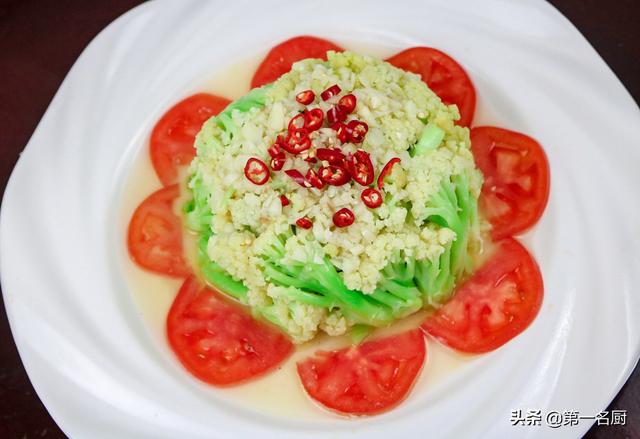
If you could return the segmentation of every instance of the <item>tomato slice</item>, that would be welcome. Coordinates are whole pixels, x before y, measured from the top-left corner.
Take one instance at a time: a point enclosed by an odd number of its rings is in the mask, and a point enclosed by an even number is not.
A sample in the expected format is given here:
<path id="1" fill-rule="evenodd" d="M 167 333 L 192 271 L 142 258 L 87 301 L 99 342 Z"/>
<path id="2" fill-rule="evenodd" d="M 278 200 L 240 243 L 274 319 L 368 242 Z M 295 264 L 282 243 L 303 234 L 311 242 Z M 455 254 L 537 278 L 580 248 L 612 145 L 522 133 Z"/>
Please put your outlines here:
<path id="1" fill-rule="evenodd" d="M 136 209 L 129 224 L 128 235 L 128 249 L 133 260 L 142 267 L 155 272 L 178 278 L 187 277 L 191 272 L 183 253 L 183 240 L 181 220 L 173 211 L 173 204 L 180 193 L 178 185 L 172 185 L 155 192 L 145 199 Z"/>
<path id="2" fill-rule="evenodd" d="M 483 173 L 485 178 L 480 199 L 480 206 L 485 216 L 492 225 L 492 237 L 496 240 L 522 232 L 534 225 L 540 218 L 547 204 L 550 187 L 550 175 L 548 161 L 540 144 L 533 139 L 523 134 L 495 127 L 476 127 L 471 130 L 471 146 L 477 164 Z"/>
<path id="3" fill-rule="evenodd" d="M 205 93 L 199 93 L 191 96 L 179 102 L 166 112 L 155 125 L 152 132 L 150 142 L 150 154 L 153 166 L 163 185 L 167 186 L 178 181 L 180 167 L 189 165 L 196 153 L 194 146 L 195 137 L 206 120 L 222 111 L 231 101 L 225 98 Z"/>
<path id="4" fill-rule="evenodd" d="M 319 58 L 326 60 L 326 52 L 332 50 L 337 52 L 345 50 L 329 41 L 320 38 L 309 36 L 298 36 L 285 41 L 272 48 L 260 65 L 254 75 L 251 82 L 251 88 L 259 87 L 274 81 L 284 74 L 290 71 L 293 63 L 300 60 L 308 58 Z"/>
<path id="5" fill-rule="evenodd" d="M 498 242 L 494 253 L 480 269 L 460 287 L 451 300 L 425 321 L 422 327 L 427 332 L 445 344 L 457 350 L 470 353 L 481 353 L 493 350 L 503 345 L 526 329 L 537 315 L 543 301 L 543 281 L 536 262 L 523 246 L 512 237 Z"/>
<path id="6" fill-rule="evenodd" d="M 450 56 L 439 50 L 427 47 L 412 47 L 401 52 L 386 60 L 397 67 L 420 75 L 425 83 L 441 98 L 444 103 L 457 105 L 460 113 L 460 119 L 456 123 L 461 126 L 470 126 L 474 115 L 476 102 L 476 94 L 473 84 L 464 69 Z"/>
<path id="7" fill-rule="evenodd" d="M 318 351 L 315 356 L 302 361 L 297 364 L 298 373 L 305 389 L 312 398 L 328 408 L 345 414 L 366 415 L 375 414 L 389 409 L 396 405 L 406 397 L 423 365 L 426 351 L 424 340 L 420 330 L 416 329 L 408 332 L 368 342 L 352 347 L 330 352 Z"/>
<path id="8" fill-rule="evenodd" d="M 167 318 L 167 335 L 171 347 L 186 369 L 199 379 L 216 386 L 227 386 L 236 384 L 261 375 L 274 368 L 288 357 L 294 348 L 291 341 L 283 334 L 265 323 L 257 321 L 239 305 L 228 300 L 210 288 L 203 285 L 193 276 L 186 279 L 172 305 Z"/>

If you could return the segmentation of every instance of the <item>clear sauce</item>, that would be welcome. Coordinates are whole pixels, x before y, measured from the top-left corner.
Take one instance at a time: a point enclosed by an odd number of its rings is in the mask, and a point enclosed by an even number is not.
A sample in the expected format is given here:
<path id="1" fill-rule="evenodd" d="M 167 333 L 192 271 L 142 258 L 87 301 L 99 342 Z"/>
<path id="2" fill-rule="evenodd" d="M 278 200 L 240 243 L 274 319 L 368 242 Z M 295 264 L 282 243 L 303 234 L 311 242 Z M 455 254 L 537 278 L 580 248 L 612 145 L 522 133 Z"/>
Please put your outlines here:
<path id="1" fill-rule="evenodd" d="M 296 373 L 296 362 L 312 355 L 315 351 L 336 349 L 350 345 L 348 337 L 332 337 L 321 335 L 313 340 L 297 347 L 293 355 L 275 371 L 261 378 L 239 386 L 221 389 L 210 387 L 210 391 L 222 395 L 235 403 L 265 414 L 302 420 L 320 420 L 339 416 L 316 405 L 305 393 Z M 165 319 L 182 281 L 162 276 L 143 270 L 128 258 L 123 265 L 126 280 L 141 317 L 159 343 L 165 343 Z M 427 339 L 427 361 L 410 396 L 429 392 L 457 370 L 471 362 L 474 357 L 459 354 L 440 345 L 432 339 Z M 148 144 L 144 143 L 132 166 L 125 188 L 122 206 L 123 221 L 127 225 L 136 208 L 147 196 L 161 187 L 150 160 L 148 152 Z M 258 57 L 232 65 L 205 83 L 201 91 L 213 93 L 235 100 L 248 92 L 251 79 L 262 57 Z M 400 332 L 418 327 L 425 317 L 425 312 L 419 312 L 393 324 L 389 327 L 375 330 L 369 337 L 373 338 Z M 359 44 L 348 44 L 349 49 L 383 58 L 393 53 L 395 49 Z M 188 254 L 194 255 L 195 244 L 192 236 L 185 234 L 185 244 Z M 180 200 L 175 205 L 182 205 Z"/>

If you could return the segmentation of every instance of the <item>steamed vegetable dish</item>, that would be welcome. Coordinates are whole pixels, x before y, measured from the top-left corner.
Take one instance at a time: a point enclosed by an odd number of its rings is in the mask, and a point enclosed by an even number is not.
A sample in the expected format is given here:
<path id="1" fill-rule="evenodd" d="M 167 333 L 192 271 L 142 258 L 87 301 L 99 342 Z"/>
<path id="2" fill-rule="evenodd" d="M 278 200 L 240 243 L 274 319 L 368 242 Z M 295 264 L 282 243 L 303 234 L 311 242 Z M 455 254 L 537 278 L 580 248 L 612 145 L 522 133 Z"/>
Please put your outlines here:
<path id="1" fill-rule="evenodd" d="M 308 341 L 320 330 L 332 335 L 343 334 L 355 325 L 385 326 L 428 305 L 442 304 L 450 295 L 455 282 L 472 271 L 474 258 L 480 247 L 477 203 L 482 181 L 471 154 L 468 130 L 454 124 L 458 111 L 443 104 L 421 79 L 382 61 L 348 52 L 330 52 L 328 61 L 312 59 L 295 64 L 293 70 L 271 84 L 254 90 L 205 123 L 196 140 L 197 156 L 192 165 L 189 186 L 195 198 L 187 210 L 187 225 L 200 235 L 200 265 L 209 283 L 225 291 L 286 332 L 296 342 Z"/>
<path id="2" fill-rule="evenodd" d="M 530 228 L 542 215 L 549 192 L 548 164 L 541 146 L 529 136 L 494 127 L 470 128 L 475 108 L 475 90 L 467 74 L 451 57 L 436 49 L 420 47 L 405 50 L 385 61 L 348 51 L 328 41 L 312 37 L 296 37 L 273 48 L 255 73 L 250 92 L 234 102 L 204 93 L 187 98 L 169 110 L 157 124 L 151 136 L 151 158 L 164 188 L 148 197 L 137 209 L 130 224 L 128 245 L 131 256 L 141 267 L 166 275 L 185 279 L 166 320 L 169 343 L 184 366 L 195 376 L 213 385 L 234 385 L 268 372 L 286 359 L 296 346 L 321 334 L 350 336 L 352 344 L 340 350 L 320 353 L 297 364 L 299 376 L 308 395 L 329 409 L 352 415 L 374 414 L 392 408 L 408 394 L 426 359 L 425 333 L 456 350 L 477 354 L 495 349 L 525 330 L 540 310 L 543 292 L 542 279 L 534 259 L 512 236 Z M 422 310 L 430 312 L 421 328 L 381 338 L 374 331 Z M 191 259 L 184 253 L 183 232 L 196 236 L 197 256 Z"/>

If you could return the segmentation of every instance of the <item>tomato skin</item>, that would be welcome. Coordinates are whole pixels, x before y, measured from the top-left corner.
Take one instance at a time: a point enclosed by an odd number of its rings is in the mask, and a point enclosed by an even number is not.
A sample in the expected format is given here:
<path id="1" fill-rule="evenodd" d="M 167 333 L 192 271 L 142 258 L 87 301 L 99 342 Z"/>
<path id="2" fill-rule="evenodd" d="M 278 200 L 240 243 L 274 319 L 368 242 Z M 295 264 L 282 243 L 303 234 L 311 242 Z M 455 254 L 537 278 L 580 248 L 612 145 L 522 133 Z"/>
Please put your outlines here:
<path id="1" fill-rule="evenodd" d="M 476 103 L 476 93 L 473 84 L 464 69 L 451 57 L 442 51 L 428 47 L 413 47 L 398 53 L 387 60 L 390 64 L 407 71 L 419 74 L 424 82 L 440 97 L 445 104 L 457 104 L 460 114 L 460 118 L 456 123 L 461 126 L 470 126 L 474 115 Z"/>
<path id="2" fill-rule="evenodd" d="M 267 324 L 256 320 L 238 304 L 232 302 L 210 288 L 201 284 L 195 277 L 191 276 L 185 280 L 172 305 L 167 318 L 167 335 L 170 346 L 186 369 L 199 379 L 215 386 L 231 386 L 265 374 L 284 361 L 293 350 L 293 344 L 286 336 Z"/>
<path id="3" fill-rule="evenodd" d="M 344 49 L 327 40 L 311 36 L 297 36 L 281 43 L 272 48 L 260 65 L 254 75 L 251 82 L 251 88 L 259 87 L 274 81 L 291 69 L 293 63 L 300 60 L 308 58 L 319 58 L 326 60 L 326 52 L 332 50 L 337 52 L 345 50 Z"/>
<path id="4" fill-rule="evenodd" d="M 225 98 L 205 93 L 200 93 L 188 97 L 176 104 L 163 115 L 153 128 L 150 141 L 150 157 L 155 170 L 164 187 L 178 182 L 179 172 L 180 167 L 189 165 L 196 152 L 194 145 L 195 137 L 206 120 L 222 111 L 231 101 Z"/>
<path id="5" fill-rule="evenodd" d="M 422 326 L 423 330 L 445 344 L 459 351 L 470 353 L 483 353 L 497 349 L 525 330 L 535 318 L 539 311 L 543 300 L 543 280 L 536 262 L 523 246 L 514 238 L 506 238 L 496 244 L 495 252 L 465 283 L 460 286 L 452 299 L 425 320 Z"/>
<path id="6" fill-rule="evenodd" d="M 181 218 L 173 212 L 173 204 L 180 194 L 179 185 L 172 185 L 154 192 L 143 201 L 136 209 L 129 224 L 127 245 L 131 257 L 140 267 L 162 274 L 179 278 L 187 277 L 191 272 L 183 253 L 183 241 Z"/>
<path id="7" fill-rule="evenodd" d="M 533 226 L 541 217 L 547 204 L 550 190 L 550 176 L 548 160 L 544 151 L 538 142 L 524 134 L 495 127 L 476 127 L 471 130 L 471 147 L 477 165 L 483 173 L 485 178 L 479 204 L 484 215 L 492 225 L 492 238 L 497 240 L 523 232 Z"/>
<path id="8" fill-rule="evenodd" d="M 297 363 L 298 374 L 306 391 L 313 399 L 329 409 L 345 414 L 360 415 L 372 415 L 388 410 L 402 401 L 409 393 L 424 363 L 426 352 L 425 342 L 420 330 L 416 329 L 404 333 L 366 342 L 359 345 L 331 352 L 317 351 L 314 356 Z"/>

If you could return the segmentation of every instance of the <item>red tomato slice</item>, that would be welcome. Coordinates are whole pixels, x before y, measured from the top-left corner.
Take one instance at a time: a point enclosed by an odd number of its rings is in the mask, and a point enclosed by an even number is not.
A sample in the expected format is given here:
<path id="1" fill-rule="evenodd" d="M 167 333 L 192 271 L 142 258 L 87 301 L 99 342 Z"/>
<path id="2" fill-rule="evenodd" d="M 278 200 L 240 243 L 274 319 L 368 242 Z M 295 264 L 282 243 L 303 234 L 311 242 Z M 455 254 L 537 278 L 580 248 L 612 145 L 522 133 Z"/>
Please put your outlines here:
<path id="1" fill-rule="evenodd" d="M 424 363 L 426 349 L 422 333 L 417 329 L 405 333 L 367 342 L 359 345 L 332 352 L 318 351 L 316 355 L 297 364 L 298 373 L 305 389 L 312 398 L 328 408 L 346 414 L 367 415 L 374 414 L 390 409 L 406 397 Z"/>
<path id="2" fill-rule="evenodd" d="M 167 318 L 167 335 L 171 347 L 186 369 L 199 379 L 216 386 L 227 386 L 236 384 L 261 375 L 274 368 L 290 355 L 293 348 L 291 341 L 284 335 L 265 323 L 257 321 L 239 305 L 224 298 L 213 290 L 201 284 L 195 277 L 191 276 L 185 281 L 173 303 Z"/>
<path id="3" fill-rule="evenodd" d="M 260 65 L 252 78 L 251 88 L 259 87 L 274 81 L 284 74 L 290 71 L 293 63 L 300 60 L 308 58 L 320 58 L 326 60 L 326 52 L 332 50 L 337 52 L 345 50 L 331 42 L 320 38 L 309 36 L 298 36 L 285 41 L 272 48 Z"/>
<path id="4" fill-rule="evenodd" d="M 476 102 L 476 94 L 473 84 L 464 69 L 452 58 L 443 52 L 433 48 L 425 47 L 412 47 L 401 52 L 386 60 L 397 67 L 420 75 L 425 83 L 441 98 L 444 103 L 457 105 L 461 118 L 456 123 L 461 126 L 470 126 L 474 115 Z"/>
<path id="5" fill-rule="evenodd" d="M 155 192 L 145 199 L 136 209 L 129 224 L 128 235 L 128 249 L 133 260 L 142 267 L 156 272 L 179 278 L 188 276 L 191 272 L 183 253 L 183 240 L 181 220 L 173 211 L 173 203 L 179 195 L 179 185 L 172 185 Z"/>
<path id="6" fill-rule="evenodd" d="M 494 127 L 476 127 L 471 130 L 471 144 L 476 163 L 483 173 L 485 178 L 480 199 L 480 206 L 485 216 L 493 224 L 492 237 L 496 240 L 525 231 L 539 220 L 547 204 L 550 186 L 550 177 L 548 161 L 540 144 L 533 139 L 523 134 Z"/>
<path id="7" fill-rule="evenodd" d="M 470 353 L 481 353 L 490 351 L 498 348 L 525 330 L 534 319 L 540 309 L 543 297 L 543 281 L 536 262 L 523 246 L 511 237 L 497 243 L 495 252 L 480 269 L 460 287 L 452 299 L 424 322 L 423 329 L 445 344 L 457 350 Z"/>
<path id="8" fill-rule="evenodd" d="M 167 186 L 178 181 L 178 172 L 180 167 L 189 165 L 196 153 L 194 146 L 195 137 L 206 120 L 222 111 L 231 101 L 225 98 L 205 93 L 199 93 L 191 96 L 181 101 L 168 110 L 155 125 L 151 135 L 150 146 L 150 155 L 155 170 L 163 185 Z"/>

